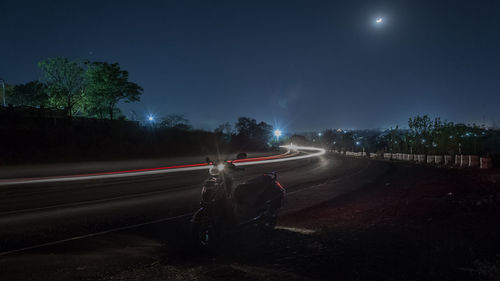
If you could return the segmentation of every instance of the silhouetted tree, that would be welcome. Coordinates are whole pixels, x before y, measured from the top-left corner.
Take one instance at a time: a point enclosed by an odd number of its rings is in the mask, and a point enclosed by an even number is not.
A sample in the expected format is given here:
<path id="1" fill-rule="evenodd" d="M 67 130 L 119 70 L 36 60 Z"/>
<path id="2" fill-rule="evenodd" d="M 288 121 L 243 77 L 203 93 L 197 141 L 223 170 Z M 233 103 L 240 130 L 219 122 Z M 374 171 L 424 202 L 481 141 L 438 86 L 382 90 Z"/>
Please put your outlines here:
<path id="1" fill-rule="evenodd" d="M 8 94 L 8 98 L 9 104 L 17 105 L 38 106 L 47 106 L 49 103 L 49 98 L 47 92 L 47 86 L 39 81 L 32 81 L 25 84 L 19 84 L 14 86 Z"/>
<path id="2" fill-rule="evenodd" d="M 171 128 L 179 129 L 184 130 L 188 130 L 192 128 L 189 124 L 189 120 L 187 119 L 185 114 L 170 114 L 163 118 L 163 119 L 160 124 L 164 127 Z"/>
<path id="3" fill-rule="evenodd" d="M 246 117 L 240 117 L 236 123 L 235 128 L 237 132 L 236 139 L 237 144 L 245 146 L 249 148 L 256 149 L 260 149 L 268 147 L 268 143 L 272 136 L 272 126 L 264 122 L 257 123 L 255 119 L 250 118 Z"/>
<path id="4" fill-rule="evenodd" d="M 59 107 L 64 107 L 71 118 L 76 104 L 81 101 L 83 95 L 84 81 L 84 63 L 77 61 L 71 61 L 66 58 L 57 57 L 55 58 L 49 58 L 38 63 L 39 68 L 42 70 L 42 76 L 48 87 L 49 100 L 52 105 Z"/>
<path id="5" fill-rule="evenodd" d="M 296 134 L 295 134 L 290 137 L 291 144 L 292 143 L 296 145 L 307 145 L 308 143 L 308 141 L 306 137 L 302 135 Z"/>
<path id="6" fill-rule="evenodd" d="M 143 90 L 140 86 L 135 83 L 128 81 L 129 77 L 128 71 L 122 70 L 118 63 L 110 64 L 106 62 L 93 62 L 89 64 L 88 69 L 85 74 L 85 80 L 86 84 L 85 93 L 85 109 L 91 113 L 97 113 L 102 117 L 104 111 L 108 114 L 110 119 L 113 119 L 114 114 L 117 110 L 116 106 L 120 101 L 131 102 L 139 101 Z"/>
<path id="7" fill-rule="evenodd" d="M 228 141 L 230 140 L 233 133 L 233 129 L 232 125 L 228 122 L 225 122 L 217 127 L 214 131 L 214 133 L 215 133 L 222 136 L 226 141 Z"/>
<path id="8" fill-rule="evenodd" d="M 354 136 L 352 131 L 348 131 L 350 132 L 346 132 L 342 135 L 341 142 L 341 147 L 346 151 L 353 150 L 355 145 Z"/>
<path id="9" fill-rule="evenodd" d="M 328 130 L 323 131 L 320 138 L 320 141 L 325 148 L 332 151 L 334 143 L 335 142 L 337 137 L 336 132 L 330 129 L 326 129 Z"/>

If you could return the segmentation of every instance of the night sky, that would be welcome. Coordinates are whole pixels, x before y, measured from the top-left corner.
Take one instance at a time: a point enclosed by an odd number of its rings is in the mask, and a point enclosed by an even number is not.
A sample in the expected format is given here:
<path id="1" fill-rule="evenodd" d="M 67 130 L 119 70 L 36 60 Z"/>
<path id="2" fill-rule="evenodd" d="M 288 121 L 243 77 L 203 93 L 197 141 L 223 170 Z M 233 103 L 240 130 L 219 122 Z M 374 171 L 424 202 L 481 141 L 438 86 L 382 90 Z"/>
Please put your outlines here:
<path id="1" fill-rule="evenodd" d="M 315 130 L 327 128 L 366 128 L 405 125 L 409 116 L 426 113 L 456 122 L 478 123 L 500 121 L 500 1 L 494 1 L 329 1 L 28 1 L 1 1 L 0 76 L 8 83 L 22 83 L 40 78 L 37 62 L 48 57 L 61 56 L 119 63 L 144 90 L 140 103 L 121 105 L 124 114 L 130 116 L 133 109 L 141 120 L 150 112 L 160 117 L 169 113 L 186 113 L 194 126 L 209 129 L 225 121 L 233 122 L 240 116 L 249 116 L 292 131 Z M 383 17 L 383 24 L 375 24 L 376 17 Z"/>

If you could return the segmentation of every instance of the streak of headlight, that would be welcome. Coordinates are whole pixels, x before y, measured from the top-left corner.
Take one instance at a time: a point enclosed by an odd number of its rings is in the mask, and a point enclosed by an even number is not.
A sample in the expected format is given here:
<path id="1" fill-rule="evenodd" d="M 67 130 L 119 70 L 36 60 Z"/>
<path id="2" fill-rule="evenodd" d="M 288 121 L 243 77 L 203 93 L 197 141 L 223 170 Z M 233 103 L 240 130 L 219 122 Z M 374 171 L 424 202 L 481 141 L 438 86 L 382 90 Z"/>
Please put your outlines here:
<path id="1" fill-rule="evenodd" d="M 326 153 L 325 149 L 312 147 L 297 146 L 293 146 L 294 149 L 302 150 L 307 151 L 314 151 L 314 153 L 303 155 L 291 157 L 275 159 L 265 160 L 253 162 L 237 163 L 234 164 L 237 166 L 253 165 L 271 163 L 290 161 L 320 156 Z M 288 145 L 284 146 L 280 146 L 286 148 L 291 149 L 292 145 Z"/>
<path id="2" fill-rule="evenodd" d="M 65 176 L 46 178 L 26 178 L 14 179 L 0 180 L 0 186 L 26 184 L 57 182 L 65 182 L 98 179 L 102 179 L 126 177 L 158 174 L 200 170 L 208 169 L 213 166 L 203 163 L 199 164 L 186 165 L 163 168 L 144 169 L 133 171 L 115 172 L 91 174 L 85 175 Z M 290 145 L 282 146 L 281 147 L 291 150 L 296 150 L 313 151 L 314 153 L 303 155 L 286 157 L 284 156 L 277 156 L 276 158 L 268 157 L 256 158 L 251 162 L 243 162 L 233 163 L 237 166 L 242 166 L 263 164 L 280 162 L 296 160 L 320 156 L 325 154 L 325 150 L 320 148 Z"/>

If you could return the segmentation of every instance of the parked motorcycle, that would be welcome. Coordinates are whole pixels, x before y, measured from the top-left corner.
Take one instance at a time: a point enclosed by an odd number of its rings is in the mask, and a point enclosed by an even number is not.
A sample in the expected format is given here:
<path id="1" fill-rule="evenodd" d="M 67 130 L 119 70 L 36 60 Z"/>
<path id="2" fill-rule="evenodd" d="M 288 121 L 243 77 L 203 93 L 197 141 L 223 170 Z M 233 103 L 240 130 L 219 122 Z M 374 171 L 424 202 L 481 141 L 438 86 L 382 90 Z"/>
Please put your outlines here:
<path id="1" fill-rule="evenodd" d="M 212 165 L 209 171 L 210 176 L 203 184 L 201 195 L 200 209 L 194 214 L 191 220 L 194 243 L 204 248 L 210 248 L 226 235 L 231 232 L 246 226 L 256 227 L 265 231 L 269 231 L 275 228 L 277 217 L 277 212 L 283 205 L 286 191 L 277 180 L 277 175 L 273 172 L 260 175 L 234 187 L 234 174 L 245 169 L 234 165 L 235 161 L 246 158 L 246 153 L 239 153 L 236 160 L 230 161 L 212 161 L 207 157 L 207 162 Z"/>

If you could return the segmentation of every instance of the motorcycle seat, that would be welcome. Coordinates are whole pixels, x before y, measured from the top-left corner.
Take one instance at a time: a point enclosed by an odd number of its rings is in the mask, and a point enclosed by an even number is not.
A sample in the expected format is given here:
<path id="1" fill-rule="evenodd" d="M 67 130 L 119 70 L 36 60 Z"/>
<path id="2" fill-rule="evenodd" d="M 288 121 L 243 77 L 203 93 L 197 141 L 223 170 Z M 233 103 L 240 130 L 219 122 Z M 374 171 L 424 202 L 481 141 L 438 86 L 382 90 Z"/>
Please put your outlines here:
<path id="1" fill-rule="evenodd" d="M 252 179 L 242 184 L 240 184 L 235 188 L 233 196 L 236 204 L 243 205 L 253 205 L 259 202 L 263 194 L 268 190 L 274 188 L 274 181 L 268 175 L 263 175 Z"/>

